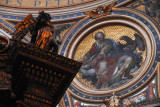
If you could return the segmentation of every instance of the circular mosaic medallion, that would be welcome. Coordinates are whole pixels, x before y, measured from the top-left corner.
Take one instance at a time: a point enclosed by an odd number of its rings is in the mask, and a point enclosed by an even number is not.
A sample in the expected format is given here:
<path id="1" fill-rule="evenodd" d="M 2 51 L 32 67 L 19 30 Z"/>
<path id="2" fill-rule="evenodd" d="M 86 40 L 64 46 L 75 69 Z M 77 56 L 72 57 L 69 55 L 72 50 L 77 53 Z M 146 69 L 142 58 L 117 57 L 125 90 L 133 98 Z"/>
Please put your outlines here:
<path id="1" fill-rule="evenodd" d="M 71 93 L 76 97 L 76 96 L 87 99 L 94 100 L 101 100 L 105 97 L 109 97 L 109 93 L 116 92 L 116 95 L 121 96 L 121 97 L 126 96 L 140 88 L 149 81 L 154 74 L 157 64 L 158 60 L 158 53 L 159 37 L 156 35 L 159 35 L 159 31 L 151 19 L 137 11 L 133 10 L 129 11 L 126 9 L 114 9 L 109 16 L 96 19 L 88 18 L 87 17 L 77 24 L 69 33 L 67 37 L 60 50 L 60 54 L 66 56 L 75 60 L 83 62 L 83 64 L 72 84 L 69 88 Z"/>

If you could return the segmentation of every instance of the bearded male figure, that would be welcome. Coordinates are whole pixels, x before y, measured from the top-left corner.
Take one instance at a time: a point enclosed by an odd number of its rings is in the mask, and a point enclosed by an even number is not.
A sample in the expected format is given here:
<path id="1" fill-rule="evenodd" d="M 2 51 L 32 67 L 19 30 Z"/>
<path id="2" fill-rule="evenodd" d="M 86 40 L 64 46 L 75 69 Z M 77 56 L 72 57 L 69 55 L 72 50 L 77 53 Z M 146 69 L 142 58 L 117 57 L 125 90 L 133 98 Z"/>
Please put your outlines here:
<path id="1" fill-rule="evenodd" d="M 125 74 L 126 77 L 131 79 L 133 77 L 130 73 L 131 68 L 133 68 L 135 62 L 133 57 L 128 55 L 123 52 L 120 53 L 120 52 L 116 43 L 113 39 L 105 38 L 105 34 L 102 32 L 97 32 L 95 35 L 95 39 L 96 41 L 92 46 L 90 50 L 84 55 L 83 62 L 83 66 L 82 66 L 80 71 L 83 75 L 82 77 L 86 78 L 88 80 L 92 81 L 96 88 L 101 88 L 103 84 L 108 83 L 115 78 L 115 82 L 119 80 L 122 76 L 122 74 Z M 114 83 L 113 80 L 112 83 Z"/>

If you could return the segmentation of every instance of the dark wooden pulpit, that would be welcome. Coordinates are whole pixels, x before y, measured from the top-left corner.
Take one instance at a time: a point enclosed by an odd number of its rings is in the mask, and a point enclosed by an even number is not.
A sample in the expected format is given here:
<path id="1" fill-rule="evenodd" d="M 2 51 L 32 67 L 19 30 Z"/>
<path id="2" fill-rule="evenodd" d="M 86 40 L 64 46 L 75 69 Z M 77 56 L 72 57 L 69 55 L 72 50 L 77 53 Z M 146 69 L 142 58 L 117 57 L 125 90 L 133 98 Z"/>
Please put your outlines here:
<path id="1" fill-rule="evenodd" d="M 48 51 L 34 46 L 29 44 L 23 43 L 19 41 L 11 39 L 9 42 L 10 48 L 5 53 L 5 54 L 10 56 L 6 58 L 5 66 L 6 65 L 11 67 L 10 72 L 12 76 L 12 83 L 11 87 L 12 93 L 14 93 L 16 97 L 16 101 L 24 106 L 32 107 L 55 107 L 58 103 L 71 83 L 73 79 L 77 73 L 81 65 L 82 64 L 78 62 Z M 1 53 L 0 53 L 1 56 L 3 54 Z"/>

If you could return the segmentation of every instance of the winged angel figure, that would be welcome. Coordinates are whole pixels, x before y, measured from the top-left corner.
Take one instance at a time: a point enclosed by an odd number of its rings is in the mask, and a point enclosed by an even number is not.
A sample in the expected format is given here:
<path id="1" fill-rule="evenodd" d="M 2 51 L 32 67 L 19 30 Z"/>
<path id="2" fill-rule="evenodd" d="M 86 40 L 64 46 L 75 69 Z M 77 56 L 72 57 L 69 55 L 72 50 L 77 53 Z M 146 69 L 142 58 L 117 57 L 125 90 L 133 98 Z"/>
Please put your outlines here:
<path id="1" fill-rule="evenodd" d="M 85 11 L 85 13 L 89 15 L 89 16 L 93 18 L 97 18 L 103 16 L 108 15 L 112 9 L 115 4 L 115 1 L 112 2 L 112 3 L 104 7 L 105 6 L 98 6 L 96 9 L 96 10 Z"/>
<path id="2" fill-rule="evenodd" d="M 16 25 L 16 29 L 13 34 L 13 39 L 19 40 L 23 39 L 23 38 L 29 31 L 32 36 L 31 37 L 31 44 L 32 44 L 42 49 L 46 49 L 52 52 L 58 53 L 58 48 L 61 43 L 60 36 L 61 31 L 65 30 L 65 29 L 70 27 L 70 25 L 69 24 L 61 25 L 57 26 L 59 27 L 54 28 L 54 26 L 52 26 L 50 21 L 51 19 L 51 18 L 50 14 L 46 13 L 43 11 L 41 11 L 36 19 L 35 20 L 31 14 L 30 14 L 27 16 L 20 22 Z M 58 36 L 58 40 L 57 38 Z"/>
<path id="3" fill-rule="evenodd" d="M 133 40 L 129 37 L 128 36 L 124 36 L 120 37 L 120 40 L 122 40 L 126 42 L 126 44 L 121 44 L 120 42 L 116 43 L 113 39 L 107 38 L 105 38 L 105 34 L 102 32 L 97 32 L 95 35 L 95 39 L 96 41 L 92 46 L 90 50 L 84 55 L 83 60 L 83 64 L 80 70 L 80 73 L 82 73 L 82 78 L 92 82 L 91 83 L 98 89 L 109 88 L 110 88 L 118 86 L 125 83 L 134 77 L 134 75 L 132 75 L 137 69 L 141 67 L 142 58 L 142 54 L 144 50 L 145 52 L 145 44 L 142 38 L 139 34 L 135 33 L 134 36 L 135 36 L 135 40 Z"/>

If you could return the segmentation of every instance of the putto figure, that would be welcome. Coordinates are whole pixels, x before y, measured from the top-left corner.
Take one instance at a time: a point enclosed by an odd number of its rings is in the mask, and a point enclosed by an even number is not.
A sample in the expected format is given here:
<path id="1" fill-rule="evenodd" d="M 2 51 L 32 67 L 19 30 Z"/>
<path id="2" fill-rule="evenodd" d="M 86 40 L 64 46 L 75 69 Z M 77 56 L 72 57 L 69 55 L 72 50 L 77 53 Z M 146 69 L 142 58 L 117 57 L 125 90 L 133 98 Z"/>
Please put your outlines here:
<path id="1" fill-rule="evenodd" d="M 52 33 L 50 21 L 51 20 L 51 16 L 47 13 L 46 14 L 43 10 L 42 12 L 39 12 L 39 15 L 36 19 L 36 23 L 32 30 L 30 32 L 32 36 L 31 41 L 32 44 L 34 44 L 39 47 L 43 49 L 47 47 L 48 44 L 51 39 Z"/>
<path id="2" fill-rule="evenodd" d="M 35 26 L 30 32 L 32 36 L 31 43 L 37 45 L 35 46 L 39 47 L 43 49 L 46 49 L 53 52 L 57 53 L 58 51 L 58 46 L 62 43 L 58 40 L 56 40 L 56 38 L 52 36 L 54 32 L 54 27 L 52 30 L 53 25 L 52 27 L 50 20 L 51 20 L 51 18 L 50 14 L 46 13 L 43 11 L 41 12 L 39 12 L 39 16 L 36 18 L 36 22 Z"/>

